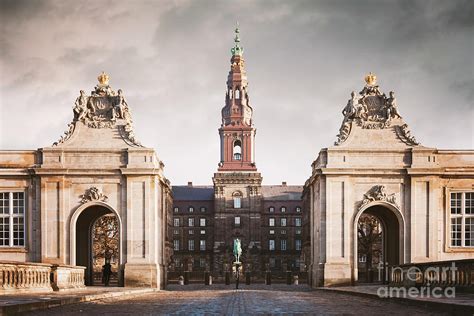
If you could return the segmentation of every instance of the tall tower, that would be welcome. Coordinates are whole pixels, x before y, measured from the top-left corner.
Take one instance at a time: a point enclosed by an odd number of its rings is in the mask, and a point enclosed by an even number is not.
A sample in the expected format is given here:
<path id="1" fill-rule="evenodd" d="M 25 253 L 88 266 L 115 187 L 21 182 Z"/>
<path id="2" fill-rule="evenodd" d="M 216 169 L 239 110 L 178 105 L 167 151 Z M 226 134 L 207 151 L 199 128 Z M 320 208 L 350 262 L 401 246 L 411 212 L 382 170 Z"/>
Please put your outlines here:
<path id="1" fill-rule="evenodd" d="M 228 75 L 225 105 L 222 110 L 222 123 L 219 129 L 220 139 L 220 160 L 217 173 L 215 173 L 213 179 L 215 194 L 214 252 L 213 269 L 214 273 L 221 274 L 230 268 L 233 260 L 232 251 L 233 240 L 240 238 L 243 251 L 242 260 L 245 269 L 255 272 L 262 270 L 258 255 L 260 251 L 260 218 L 262 203 L 261 186 L 262 178 L 255 165 L 255 130 L 252 118 L 253 110 L 249 103 L 247 74 L 244 67 L 243 50 L 240 44 L 239 29 L 235 28 L 234 46 L 231 50 L 231 68 Z"/>
<path id="2" fill-rule="evenodd" d="M 240 45 L 239 29 L 235 28 L 235 44 L 231 51 L 232 55 L 231 60 L 231 68 L 228 75 L 225 101 L 225 105 L 222 110 L 222 124 L 219 131 L 221 141 L 219 171 L 256 171 L 255 158 L 255 139 L 256 129 L 254 128 L 252 118 L 253 110 L 250 105 L 248 93 L 248 84 L 243 55 L 243 49 Z"/>

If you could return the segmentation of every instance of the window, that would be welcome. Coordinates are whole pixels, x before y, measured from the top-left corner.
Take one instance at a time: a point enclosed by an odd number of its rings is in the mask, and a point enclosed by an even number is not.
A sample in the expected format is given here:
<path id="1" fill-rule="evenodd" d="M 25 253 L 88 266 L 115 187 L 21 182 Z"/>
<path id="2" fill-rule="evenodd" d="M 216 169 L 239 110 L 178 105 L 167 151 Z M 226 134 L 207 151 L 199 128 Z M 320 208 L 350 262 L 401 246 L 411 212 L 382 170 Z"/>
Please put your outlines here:
<path id="1" fill-rule="evenodd" d="M 240 216 L 235 216 L 234 219 L 234 225 L 236 226 L 240 226 L 241 222 L 241 220 Z"/>
<path id="2" fill-rule="evenodd" d="M 176 235 L 180 234 L 179 233 L 179 230 L 178 229 L 174 229 L 173 233 Z"/>
<path id="3" fill-rule="evenodd" d="M 282 206 L 284 207 L 280 207 L 282 208 L 280 209 L 282 213 L 285 213 L 286 211 L 286 207 Z"/>
<path id="4" fill-rule="evenodd" d="M 190 251 L 194 251 L 194 240 L 188 240 L 188 250 Z"/>
<path id="5" fill-rule="evenodd" d="M 269 239 L 269 249 L 270 251 L 274 251 L 275 249 L 275 240 L 271 239 L 270 241 Z"/>
<path id="6" fill-rule="evenodd" d="M 205 227 L 206 225 L 206 218 L 200 218 L 200 225 L 201 227 Z"/>
<path id="7" fill-rule="evenodd" d="M 285 218 L 281 218 L 280 223 L 282 227 L 288 226 L 287 225 L 287 219 Z"/>
<path id="8" fill-rule="evenodd" d="M 201 230 L 200 233 L 201 235 L 205 235 L 206 231 L 205 230 Z"/>
<path id="9" fill-rule="evenodd" d="M 283 239 L 281 241 L 281 249 L 282 251 L 286 251 L 287 249 L 287 240 Z"/>
<path id="10" fill-rule="evenodd" d="M 286 234 L 286 230 L 281 230 L 281 234 L 284 235 Z"/>
<path id="11" fill-rule="evenodd" d="M 359 262 L 364 263 L 366 262 L 366 255 L 360 254 L 359 255 Z"/>
<path id="12" fill-rule="evenodd" d="M 174 213 L 178 213 L 179 212 L 179 208 L 178 207 L 174 207 Z"/>
<path id="13" fill-rule="evenodd" d="M 189 212 L 192 213 L 194 212 L 194 207 L 190 206 L 188 209 Z"/>
<path id="14" fill-rule="evenodd" d="M 25 201 L 24 192 L 0 192 L 0 246 L 13 247 L 25 245 Z"/>
<path id="15" fill-rule="evenodd" d="M 174 261 L 175 267 L 181 267 L 181 260 L 179 258 L 175 258 Z"/>
<path id="16" fill-rule="evenodd" d="M 191 228 L 188 232 L 189 235 L 193 235 L 194 234 L 194 230 L 192 229 Z"/>
<path id="17" fill-rule="evenodd" d="M 240 140 L 236 140 L 234 143 L 233 148 L 233 154 L 234 160 L 240 160 L 242 159 L 242 155 L 241 150 L 242 152 L 241 142 Z"/>
<path id="18" fill-rule="evenodd" d="M 206 249 L 206 240 L 200 240 L 200 249 L 201 251 L 205 251 Z"/>
<path id="19" fill-rule="evenodd" d="M 300 213 L 301 211 L 301 207 L 296 207 L 296 209 L 295 209 L 297 213 Z"/>
<path id="20" fill-rule="evenodd" d="M 295 250 L 300 251 L 301 249 L 301 241 L 300 239 L 296 239 L 295 242 Z"/>
<path id="21" fill-rule="evenodd" d="M 295 233 L 298 235 L 302 234 L 301 233 L 301 229 L 296 229 Z"/>
<path id="22" fill-rule="evenodd" d="M 296 218 L 295 219 L 295 226 L 300 227 L 301 227 L 302 220 L 300 220 L 302 219 L 298 217 Z"/>
<path id="23" fill-rule="evenodd" d="M 206 267 L 206 259 L 204 258 L 200 258 L 199 261 L 199 266 L 202 268 Z"/>
<path id="24" fill-rule="evenodd" d="M 206 212 L 206 208 L 204 207 L 200 207 L 200 211 L 202 212 Z"/>
<path id="25" fill-rule="evenodd" d="M 273 207 L 269 207 L 269 212 L 272 213 L 274 212 L 275 208 Z"/>
<path id="26" fill-rule="evenodd" d="M 274 230 L 270 230 L 269 233 L 270 234 L 274 234 L 276 232 Z"/>
<path id="27" fill-rule="evenodd" d="M 174 248 L 173 246 L 174 251 L 179 251 L 179 244 L 180 246 L 179 240 L 174 240 L 173 242 Z"/>
<path id="28" fill-rule="evenodd" d="M 271 226 L 271 227 L 275 226 L 275 218 L 269 218 L 269 226 Z"/>
<path id="29" fill-rule="evenodd" d="M 239 192 L 235 192 L 233 195 L 233 207 L 236 208 L 241 208 L 241 204 L 242 194 Z"/>
<path id="30" fill-rule="evenodd" d="M 179 227 L 180 225 L 180 219 L 178 218 L 174 218 L 174 225 L 175 227 Z"/>
<path id="31" fill-rule="evenodd" d="M 189 218 L 188 221 L 188 226 L 190 227 L 194 227 L 194 218 Z"/>
<path id="32" fill-rule="evenodd" d="M 474 247 L 474 192 L 453 192 L 450 196 L 450 223 L 451 245 L 453 247 Z"/>

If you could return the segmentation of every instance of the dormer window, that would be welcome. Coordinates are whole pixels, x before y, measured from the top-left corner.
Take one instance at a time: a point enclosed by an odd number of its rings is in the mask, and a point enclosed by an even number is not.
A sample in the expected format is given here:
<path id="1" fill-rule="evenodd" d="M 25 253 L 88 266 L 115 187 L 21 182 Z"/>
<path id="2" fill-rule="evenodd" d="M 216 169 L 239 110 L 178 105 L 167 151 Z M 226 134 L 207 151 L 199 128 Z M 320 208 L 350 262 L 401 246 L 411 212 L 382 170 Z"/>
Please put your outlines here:
<path id="1" fill-rule="evenodd" d="M 234 160 L 242 160 L 242 156 L 241 154 L 242 148 L 241 141 L 239 140 L 235 140 L 233 146 L 233 154 Z"/>

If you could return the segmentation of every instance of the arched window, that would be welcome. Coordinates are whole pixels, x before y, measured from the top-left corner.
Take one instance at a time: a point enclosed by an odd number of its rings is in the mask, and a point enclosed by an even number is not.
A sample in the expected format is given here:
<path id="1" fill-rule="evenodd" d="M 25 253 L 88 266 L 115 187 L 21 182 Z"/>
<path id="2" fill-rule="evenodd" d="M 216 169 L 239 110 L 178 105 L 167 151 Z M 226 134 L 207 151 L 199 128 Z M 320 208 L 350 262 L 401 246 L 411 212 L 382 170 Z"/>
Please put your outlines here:
<path id="1" fill-rule="evenodd" d="M 234 160 L 241 160 L 242 158 L 242 152 L 241 141 L 239 140 L 235 140 L 233 146 L 233 156 Z"/>
<path id="2" fill-rule="evenodd" d="M 240 92 L 239 88 L 236 88 L 235 93 L 235 99 L 240 99 Z"/>
<path id="3" fill-rule="evenodd" d="M 241 208 L 242 193 L 238 191 L 237 191 L 232 194 L 233 198 L 233 207 L 236 208 Z"/>

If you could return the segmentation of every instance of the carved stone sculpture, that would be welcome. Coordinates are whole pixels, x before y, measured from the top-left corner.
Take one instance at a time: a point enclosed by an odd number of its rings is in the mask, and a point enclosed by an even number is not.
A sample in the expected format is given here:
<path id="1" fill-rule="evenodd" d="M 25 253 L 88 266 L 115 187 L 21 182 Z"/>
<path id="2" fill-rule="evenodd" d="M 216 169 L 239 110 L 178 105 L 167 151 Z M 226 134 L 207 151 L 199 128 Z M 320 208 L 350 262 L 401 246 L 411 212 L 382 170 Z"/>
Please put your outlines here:
<path id="1" fill-rule="evenodd" d="M 76 99 L 75 104 L 75 106 L 73 110 L 74 112 L 74 121 L 81 121 L 88 115 L 89 111 L 87 107 L 89 97 L 86 96 L 84 90 L 80 90 L 80 96 Z"/>
<path id="2" fill-rule="evenodd" d="M 106 202 L 108 198 L 108 197 L 101 192 L 97 187 L 91 187 L 90 189 L 86 190 L 84 194 L 80 196 L 81 198 L 81 203 L 85 203 L 93 201 L 101 201 Z"/>
<path id="3" fill-rule="evenodd" d="M 398 209 L 398 204 L 397 204 L 395 195 L 394 193 L 390 194 L 386 194 L 386 187 L 383 185 L 377 185 L 373 187 L 365 194 L 359 209 L 361 209 L 372 202 L 379 201 L 381 201 L 389 203 L 397 207 Z"/>
<path id="4" fill-rule="evenodd" d="M 393 118 L 401 118 L 401 117 L 398 111 L 396 99 L 393 91 L 390 91 L 389 95 L 389 99 L 388 97 L 385 102 L 386 112 L 386 116 L 387 120 L 389 120 Z"/>
<path id="5" fill-rule="evenodd" d="M 366 84 L 361 92 L 359 92 L 360 98 L 352 90 L 351 97 L 342 111 L 344 118 L 340 128 L 335 145 L 340 145 L 347 139 L 352 129 L 353 122 L 364 129 L 384 129 L 394 125 L 396 129 L 403 122 L 397 121 L 391 122 L 393 120 L 402 118 L 398 109 L 395 93 L 391 91 L 388 98 L 380 91 L 379 87 L 376 83 L 376 78 L 375 74 L 369 73 L 365 78 Z M 418 144 L 412 137 L 406 127 L 404 127 L 396 133 L 402 135 L 402 141 L 411 145 Z M 404 136 L 406 134 L 409 136 Z"/>
<path id="6" fill-rule="evenodd" d="M 73 109 L 74 118 L 68 129 L 60 139 L 52 145 L 55 146 L 63 143 L 71 137 L 78 123 L 82 123 L 90 128 L 113 128 L 117 126 L 123 131 L 122 136 L 130 145 L 137 146 L 142 146 L 136 138 L 133 132 L 131 113 L 128 105 L 121 89 L 116 94 L 109 84 L 109 76 L 103 72 L 98 77 L 99 83 L 92 92 L 91 96 L 87 96 L 84 90 L 80 90 L 80 95 L 76 100 Z M 117 119 L 121 120 L 118 123 Z"/>

